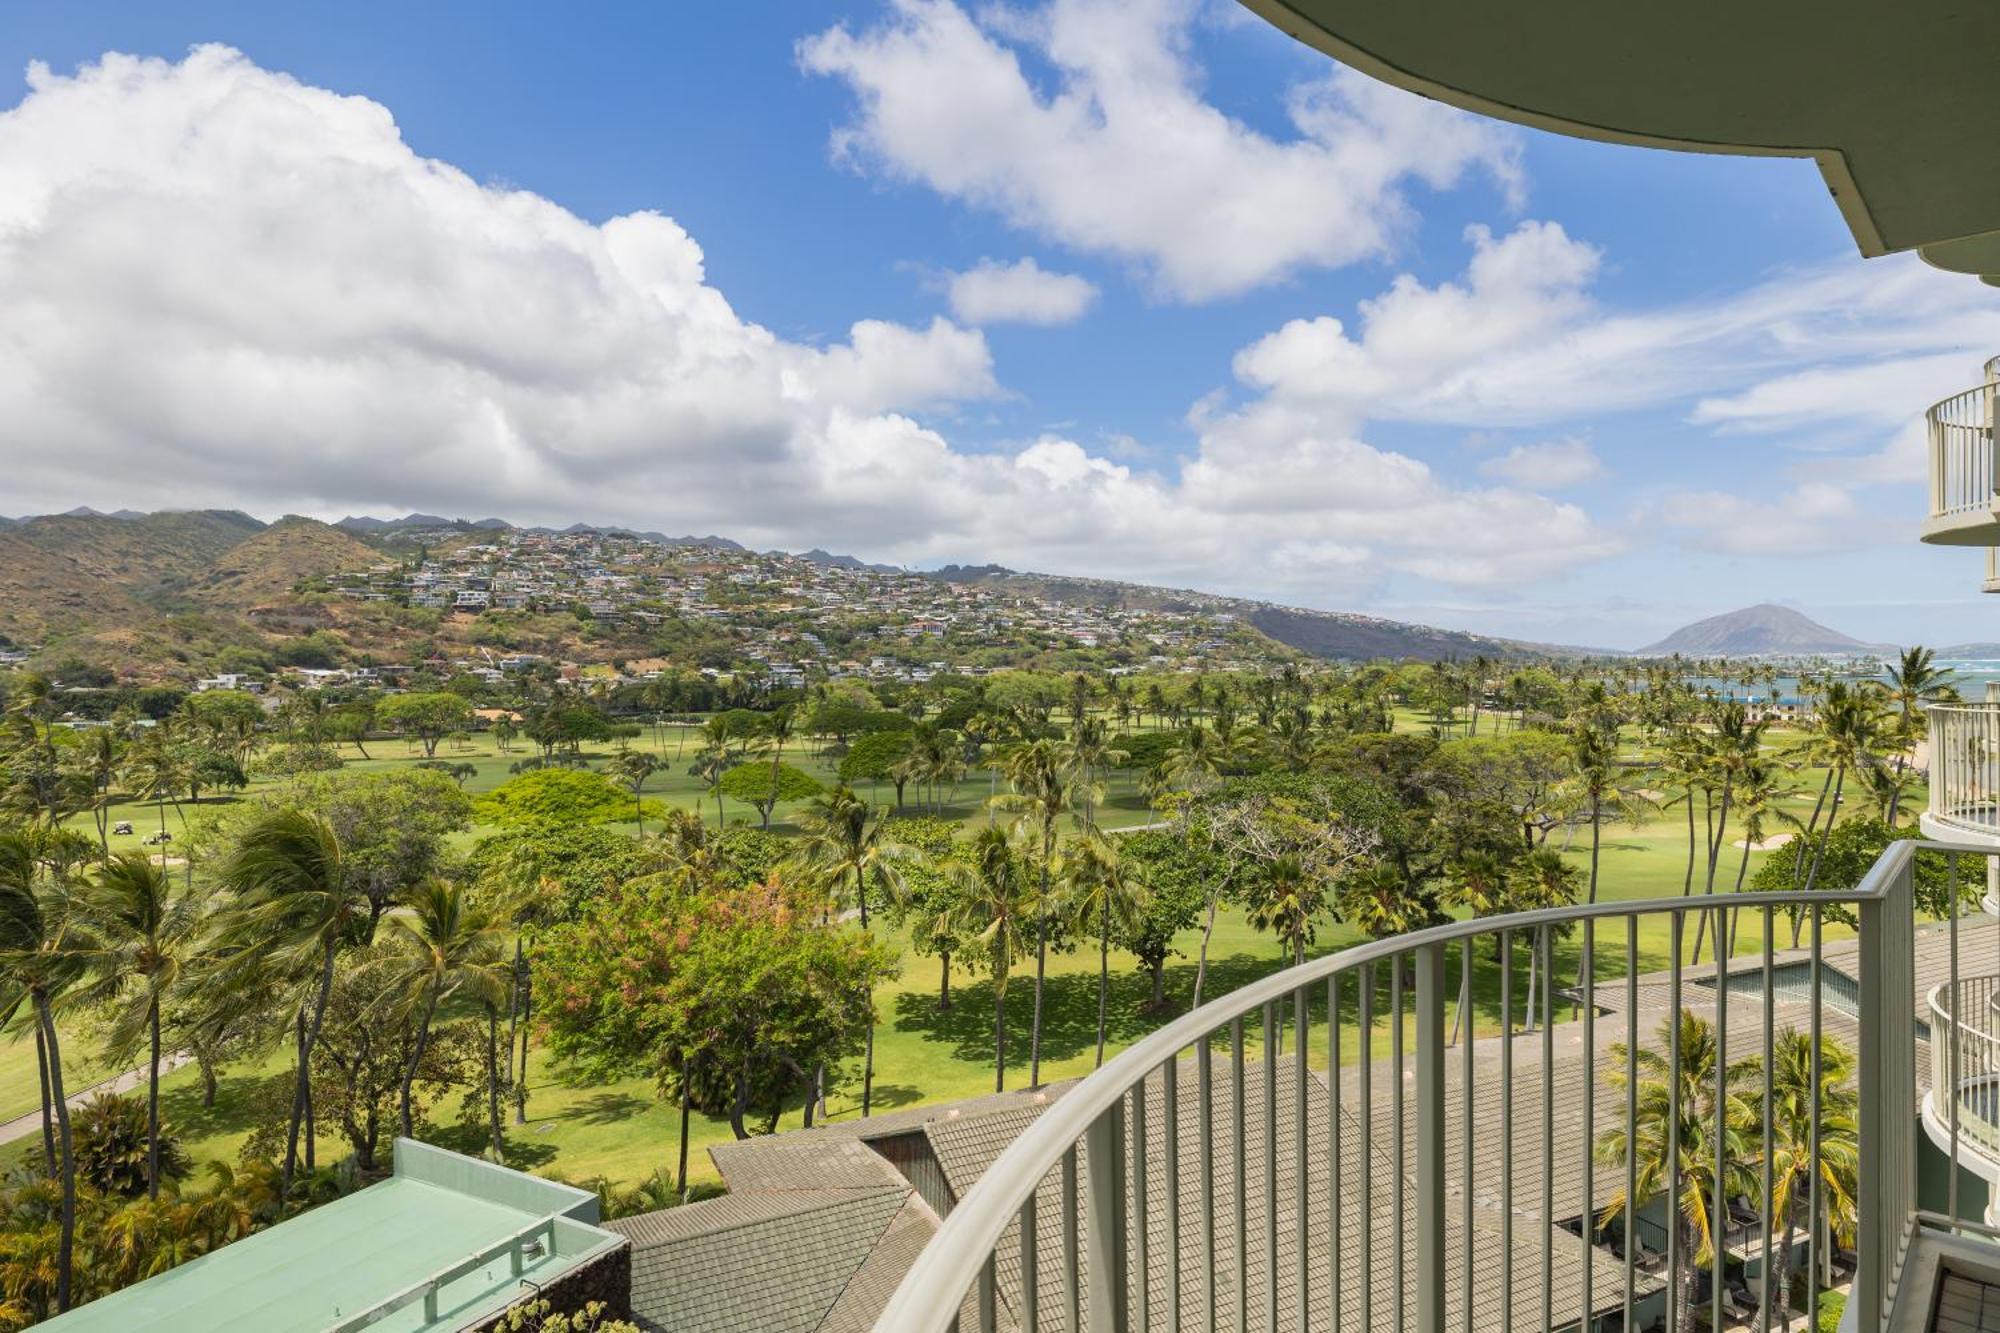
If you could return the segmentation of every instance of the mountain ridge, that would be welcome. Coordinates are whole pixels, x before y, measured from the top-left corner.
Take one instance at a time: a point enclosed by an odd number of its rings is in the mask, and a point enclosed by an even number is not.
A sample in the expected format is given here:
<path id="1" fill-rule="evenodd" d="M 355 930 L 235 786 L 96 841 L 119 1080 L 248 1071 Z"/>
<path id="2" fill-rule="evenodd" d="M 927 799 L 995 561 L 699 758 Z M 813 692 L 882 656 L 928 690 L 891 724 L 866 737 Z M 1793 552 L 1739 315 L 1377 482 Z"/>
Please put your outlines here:
<path id="1" fill-rule="evenodd" d="M 1762 603 L 1707 617 L 1680 627 L 1656 642 L 1635 651 L 1642 656 L 1678 655 L 1703 657 L 1803 655 L 1868 655 L 1895 651 L 1896 645 L 1865 642 L 1822 624 L 1792 608 L 1773 603 Z"/>

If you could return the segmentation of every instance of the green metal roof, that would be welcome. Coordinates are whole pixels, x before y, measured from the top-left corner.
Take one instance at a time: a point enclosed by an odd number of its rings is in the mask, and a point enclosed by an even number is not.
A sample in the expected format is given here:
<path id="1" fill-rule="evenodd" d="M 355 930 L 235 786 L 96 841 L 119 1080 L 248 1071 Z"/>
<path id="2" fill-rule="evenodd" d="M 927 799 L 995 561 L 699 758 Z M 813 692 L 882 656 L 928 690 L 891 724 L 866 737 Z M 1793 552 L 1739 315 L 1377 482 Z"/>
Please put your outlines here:
<path id="1" fill-rule="evenodd" d="M 199 1328 L 219 1333 L 316 1333 L 358 1320 L 386 1333 L 416 1333 L 459 1328 L 479 1315 L 503 1308 L 539 1285 L 626 1241 L 596 1226 L 597 1196 L 407 1140 L 397 1141 L 394 1177 L 317 1208 L 132 1287 L 87 1304 L 43 1326 L 66 1333 L 153 1328 Z M 427 1313 L 423 1288 L 438 1280 L 434 1316 Z M 524 1234 L 540 1246 L 522 1254 L 518 1272 L 513 1257 Z M 401 1296 L 407 1302 L 371 1320 L 368 1316 Z"/>

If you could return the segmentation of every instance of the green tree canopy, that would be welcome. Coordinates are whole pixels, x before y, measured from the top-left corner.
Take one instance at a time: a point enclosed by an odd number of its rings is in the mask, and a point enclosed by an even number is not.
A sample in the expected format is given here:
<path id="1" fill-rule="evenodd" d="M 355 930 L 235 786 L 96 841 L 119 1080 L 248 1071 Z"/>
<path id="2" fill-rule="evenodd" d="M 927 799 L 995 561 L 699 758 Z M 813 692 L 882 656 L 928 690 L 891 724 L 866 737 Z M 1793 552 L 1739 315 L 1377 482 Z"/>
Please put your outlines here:
<path id="1" fill-rule="evenodd" d="M 727 889 L 694 877 L 656 876 L 629 882 L 591 901 L 578 921 L 553 928 L 536 959 L 536 991 L 546 996 L 552 1050 L 561 1061 L 592 1077 L 625 1076 L 640 1068 L 654 1073 L 664 1091 L 679 1091 L 683 1077 L 696 1107 L 728 1116 L 737 1135 L 745 1138 L 752 1113 L 773 1124 L 787 1097 L 805 1091 L 814 1071 L 860 1053 L 868 1025 L 868 991 L 897 974 L 893 954 L 858 929 L 820 925 L 831 906 L 822 894 L 779 880 Z"/>
<path id="2" fill-rule="evenodd" d="M 426 759 L 434 757 L 438 743 L 449 733 L 467 726 L 472 717 L 472 705 L 461 696 L 447 692 L 415 692 L 387 696 L 376 706 L 375 715 L 379 723 L 414 737 L 422 743 Z"/>
<path id="3" fill-rule="evenodd" d="M 824 790 L 819 782 L 793 765 L 755 760 L 731 768 L 721 778 L 720 789 L 723 794 L 758 809 L 763 824 L 768 827 L 772 810 L 778 803 L 805 800 Z"/>
<path id="4" fill-rule="evenodd" d="M 539 768 L 523 773 L 474 800 L 475 815 L 483 822 L 506 827 L 585 825 L 619 822 L 631 818 L 635 805 L 629 793 L 615 781 L 594 771 L 563 768 Z M 643 805 L 649 814 L 664 813 L 655 801 Z"/>

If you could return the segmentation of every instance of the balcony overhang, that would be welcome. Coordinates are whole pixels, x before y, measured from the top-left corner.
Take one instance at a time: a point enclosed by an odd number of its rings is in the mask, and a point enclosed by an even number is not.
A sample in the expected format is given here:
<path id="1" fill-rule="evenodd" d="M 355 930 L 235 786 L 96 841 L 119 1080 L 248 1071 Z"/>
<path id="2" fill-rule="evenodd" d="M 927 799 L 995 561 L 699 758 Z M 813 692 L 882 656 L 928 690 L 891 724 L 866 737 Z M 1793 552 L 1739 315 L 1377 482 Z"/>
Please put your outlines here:
<path id="1" fill-rule="evenodd" d="M 1493 5 L 1482 0 L 1444 0 L 1398 5 L 1372 0 L 1242 0 L 1247 7 L 1295 37 L 1370 75 L 1452 105 L 1520 124 L 1586 138 L 1684 150 L 1813 158 L 1864 256 L 1914 249 L 1938 267 L 2000 279 L 2000 174 L 1990 170 L 1992 126 L 2000 123 L 2000 83 L 1992 69 L 2000 49 L 2000 7 L 1945 0 L 1910 0 L 1904 4 L 1780 0 L 1754 5 L 1707 0 L 1664 6 L 1606 5 L 1589 0 L 1544 0 L 1532 5 Z"/>
<path id="2" fill-rule="evenodd" d="M 1935 515 L 1925 520 L 1919 534 L 1923 543 L 1941 546 L 1976 547 L 1993 547 L 2000 544 L 2000 510 L 1988 509 Z"/>

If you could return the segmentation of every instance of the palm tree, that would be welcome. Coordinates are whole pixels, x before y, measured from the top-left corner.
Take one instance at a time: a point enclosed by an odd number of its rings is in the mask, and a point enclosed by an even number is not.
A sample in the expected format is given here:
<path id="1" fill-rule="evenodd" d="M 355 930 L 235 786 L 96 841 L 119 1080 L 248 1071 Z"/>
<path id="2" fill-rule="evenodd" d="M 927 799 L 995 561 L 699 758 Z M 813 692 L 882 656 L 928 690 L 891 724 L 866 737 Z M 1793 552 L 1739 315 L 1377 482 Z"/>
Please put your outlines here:
<path id="1" fill-rule="evenodd" d="M 1112 745 L 1107 727 L 1101 719 L 1082 718 L 1075 726 L 1067 746 L 1068 757 L 1076 775 L 1078 792 L 1081 798 L 1083 821 L 1086 829 L 1095 829 L 1096 806 L 1102 794 L 1098 781 L 1099 774 L 1112 770 L 1129 759 L 1129 753 Z"/>
<path id="2" fill-rule="evenodd" d="M 92 814 L 99 835 L 101 852 L 108 857 L 109 814 L 112 792 L 123 763 L 123 748 L 115 728 L 101 725 L 89 732 L 81 749 L 82 770 L 92 796 Z"/>
<path id="3" fill-rule="evenodd" d="M 640 836 L 644 835 L 642 791 L 645 783 L 660 766 L 657 756 L 641 751 L 621 749 L 613 759 L 611 766 L 621 780 L 633 793 L 635 804 L 635 818 Z"/>
<path id="4" fill-rule="evenodd" d="M 1767 1226 L 1774 1228 L 1781 1218 L 1785 1228 L 1774 1279 L 1765 1284 L 1766 1320 L 1771 1317 L 1771 1302 L 1782 1296 L 1789 1312 L 1788 1278 L 1797 1223 L 1817 1176 L 1823 1220 L 1835 1242 L 1851 1244 L 1856 1230 L 1859 1148 L 1857 1094 L 1853 1085 L 1858 1056 L 1846 1044 L 1824 1036 L 1820 1042 L 1818 1082 L 1815 1086 L 1811 1035 L 1790 1027 L 1778 1034 L 1773 1047 L 1770 1128 L 1772 1195 Z M 1818 1106 L 1818 1148 L 1815 1154 L 1813 1116 L 1815 1101 Z M 1817 1237 L 1809 1239 L 1816 1260 L 1820 1259 Z"/>
<path id="5" fill-rule="evenodd" d="M 1918 645 L 1902 650 L 1897 663 L 1888 670 L 1886 681 L 1869 683 L 1885 697 L 1897 716 L 1893 731 L 1899 743 L 1895 766 L 1899 773 L 1905 768 L 1905 751 L 1925 730 L 1924 712 L 1927 704 L 1952 701 L 1958 698 L 1951 672 L 1935 666 L 1935 651 Z"/>
<path id="6" fill-rule="evenodd" d="M 131 1051 L 144 1039 L 148 1049 L 147 1160 L 148 1198 L 158 1198 L 160 1178 L 159 1076 L 162 1053 L 161 1018 L 164 997 L 178 988 L 184 971 L 195 958 L 207 925 L 201 899 L 192 890 L 176 894 L 165 870 L 140 853 L 127 853 L 111 859 L 97 870 L 92 886 L 80 899 L 81 909 L 95 927 L 103 951 L 91 961 L 103 980 L 103 992 L 131 991 L 114 1013 L 108 1048 L 113 1053 Z"/>
<path id="7" fill-rule="evenodd" d="M 1691 895 L 1697 853 L 1695 815 L 1695 795 L 1706 780 L 1709 769 L 1706 738 L 1690 725 L 1676 725 L 1666 743 L 1659 764 L 1662 781 L 1681 789 L 1681 794 L 1668 803 L 1684 803 L 1687 817 L 1687 859 L 1684 876 L 1683 896 Z"/>
<path id="8" fill-rule="evenodd" d="M 1198 792 L 1219 777 L 1225 756 L 1225 747 L 1216 731 L 1196 724 L 1184 732 L 1160 765 L 1158 779 L 1162 789 Z"/>
<path id="9" fill-rule="evenodd" d="M 1601 828 L 1607 794 L 1611 793 L 1617 769 L 1617 733 L 1614 725 L 1608 728 L 1587 717 L 1572 735 L 1572 748 L 1576 777 L 1588 803 L 1591 838 L 1587 902 L 1594 904 L 1597 897 L 1601 840 Z"/>
<path id="10" fill-rule="evenodd" d="M 448 880 L 435 878 L 411 891 L 401 908 L 384 918 L 399 951 L 389 963 L 392 973 L 387 992 L 405 1015 L 417 1017 L 414 1038 L 399 1090 L 399 1126 L 403 1137 L 413 1135 L 413 1090 L 440 1003 L 461 990 L 478 992 L 503 971 L 505 952 L 505 924 L 473 899 L 466 889 Z"/>
<path id="11" fill-rule="evenodd" d="M 221 866 L 217 882 L 240 900 L 226 933 L 247 955 L 301 973 L 316 960 L 319 975 L 312 988 L 310 1017 L 300 1010 L 303 1028 L 298 1045 L 297 1074 L 281 1182 L 285 1197 L 289 1198 L 297 1161 L 300 1129 L 310 1097 L 309 1060 L 323 1024 L 338 952 L 371 926 L 373 906 L 363 886 L 349 873 L 344 849 L 332 826 L 323 818 L 295 810 L 274 810 L 257 817 L 243 830 Z"/>
<path id="12" fill-rule="evenodd" d="M 1581 873 L 1552 848 L 1540 847 L 1524 853 L 1513 865 L 1508 883 L 1509 911 L 1531 911 L 1575 905 Z M 1537 975 L 1544 951 L 1531 936 L 1526 1023 L 1531 1028 L 1535 1025 L 1538 994 Z M 1544 1012 L 1540 1021 L 1547 1023 L 1550 1017 Z"/>
<path id="13" fill-rule="evenodd" d="M 1510 863 L 1501 856 L 1487 850 L 1471 850 L 1451 865 L 1440 895 L 1440 904 L 1449 909 L 1463 909 L 1474 917 L 1487 917 L 1512 911 Z M 1471 999 L 1472 952 L 1469 940 L 1464 947 L 1461 963 L 1461 996 L 1455 1015 L 1451 1044 L 1457 1044 L 1460 1029 L 1469 1014 Z M 1494 942 L 1498 953 L 1499 939 L 1496 935 Z"/>
<path id="14" fill-rule="evenodd" d="M 718 744 L 701 750 L 692 762 L 690 773 L 704 783 L 705 792 L 714 796 L 717 807 L 717 827 L 720 831 L 724 825 L 723 795 L 720 782 L 732 765 L 727 750 Z"/>
<path id="15" fill-rule="evenodd" d="M 1879 762 L 1875 752 L 1881 739 L 1881 711 L 1873 694 L 1851 689 L 1845 682 L 1835 681 L 1827 686 L 1812 747 L 1817 758 L 1831 766 L 1832 795 L 1825 826 L 1814 853 L 1803 889 L 1812 891 L 1839 812 L 1845 776 L 1850 772 L 1862 770 Z"/>
<path id="16" fill-rule="evenodd" d="M 975 834 L 965 856 L 948 861 L 943 869 L 953 888 L 953 913 L 964 934 L 982 941 L 987 948 L 994 989 L 995 1092 L 1004 1091 L 1005 1051 L 1005 994 L 1014 959 L 1030 939 L 1040 939 L 1043 895 L 1036 890 L 1027 874 L 1019 832 L 990 826 Z"/>
<path id="17" fill-rule="evenodd" d="M 175 742 L 170 723 L 163 719 L 144 732 L 127 755 L 126 780 L 140 799 L 153 801 L 158 809 L 162 865 L 166 859 L 166 835 L 165 806 L 187 784 L 188 768 Z"/>
<path id="18" fill-rule="evenodd" d="M 1677 1062 L 1650 1046 L 1628 1056 L 1624 1043 L 1613 1043 L 1608 1081 L 1620 1092 L 1628 1086 L 1628 1061 L 1637 1067 L 1636 1116 L 1628 1123 L 1607 1130 L 1596 1139 L 1595 1155 L 1607 1165 L 1624 1166 L 1630 1158 L 1634 1210 L 1656 1198 L 1678 1193 L 1680 1215 L 1669 1223 L 1675 1228 L 1679 1266 L 1672 1278 L 1679 1328 L 1689 1328 L 1696 1273 L 1713 1264 L 1720 1279 L 1714 1222 L 1728 1220 L 1722 1201 L 1757 1191 L 1750 1165 L 1750 1140 L 1761 1120 L 1761 1109 L 1753 1103 L 1748 1089 L 1761 1085 L 1761 1063 L 1755 1056 L 1737 1060 L 1719 1071 L 1720 1050 L 1715 1027 L 1696 1013 L 1687 1010 L 1663 1018 L 1658 1043 L 1676 1051 Z M 1628 1204 L 1622 1180 L 1599 1215 L 1602 1226 L 1622 1217 Z M 1721 1199 L 1716 1198 L 1717 1161 L 1723 1163 Z M 1718 1071 L 1722 1078 L 1724 1105 L 1717 1106 Z"/>
<path id="19" fill-rule="evenodd" d="M 1064 898 L 1080 926 L 1096 925 L 1100 947 L 1098 988 L 1096 1064 L 1101 1067 L 1105 1054 L 1108 1001 L 1108 950 L 1113 927 L 1131 927 L 1143 911 L 1151 890 L 1138 866 L 1122 863 L 1115 846 L 1101 835 L 1088 833 L 1069 842 L 1059 862 Z"/>
<path id="20" fill-rule="evenodd" d="M 885 836 L 881 814 L 845 785 L 813 798 L 800 818 L 802 851 L 805 859 L 836 885 L 836 892 L 851 887 L 863 931 L 868 927 L 868 890 L 871 883 L 880 886 L 889 897 L 900 897 L 901 883 L 895 864 L 904 853 Z M 862 1117 L 871 1114 L 875 1016 L 871 988 L 864 1063 Z"/>
<path id="21" fill-rule="evenodd" d="M 59 881 L 38 882 L 37 863 L 28 840 L 17 834 L 0 835 L 0 974 L 12 994 L 8 1004 L 30 1003 L 47 1056 L 51 1098 L 57 1122 L 61 1195 L 56 1273 L 58 1311 L 67 1310 L 71 1303 L 77 1199 L 75 1150 L 62 1075 L 60 1038 L 52 1013 L 65 992 L 85 975 L 88 956 L 96 951 L 96 943 L 72 906 L 69 888 Z"/>
<path id="22" fill-rule="evenodd" d="M 1036 913 L 1036 964 L 1030 1062 L 1030 1087 L 1038 1087 L 1048 928 L 1052 905 L 1050 894 L 1057 825 L 1061 815 L 1070 808 L 1072 795 L 1067 758 L 1061 745 L 1044 738 L 1015 745 L 1002 759 L 1002 769 L 1013 791 L 994 800 L 1037 828 L 1040 840 L 1038 864 L 1039 884 Z"/>

